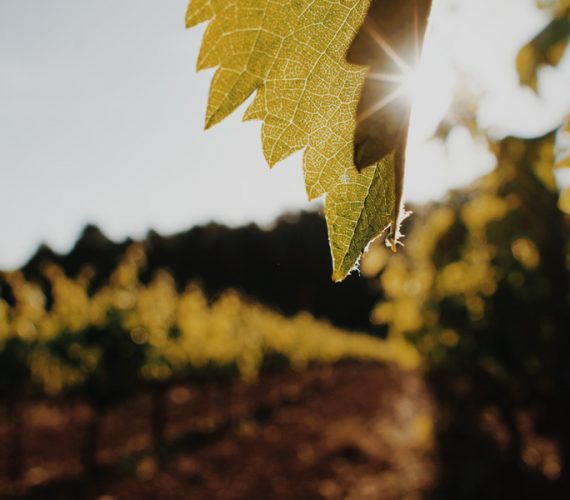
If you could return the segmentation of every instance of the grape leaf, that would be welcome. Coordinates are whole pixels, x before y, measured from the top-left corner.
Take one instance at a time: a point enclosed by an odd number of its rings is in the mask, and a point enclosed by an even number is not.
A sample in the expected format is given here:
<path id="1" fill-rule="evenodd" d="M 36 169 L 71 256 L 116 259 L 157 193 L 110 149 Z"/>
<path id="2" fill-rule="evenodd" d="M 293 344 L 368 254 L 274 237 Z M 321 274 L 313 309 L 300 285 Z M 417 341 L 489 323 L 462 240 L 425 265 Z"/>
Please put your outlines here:
<path id="1" fill-rule="evenodd" d="M 394 150 L 396 145 L 406 143 L 412 101 L 409 93 L 414 90 L 405 86 L 412 81 L 414 67 L 418 61 L 431 8 L 432 0 L 373 0 L 363 25 L 350 47 L 346 59 L 352 63 L 369 67 L 357 109 L 357 120 L 354 138 L 354 162 L 359 169 L 376 162 Z"/>
<path id="2" fill-rule="evenodd" d="M 401 174 L 403 167 L 404 140 L 392 141 L 392 147 L 385 148 L 383 155 L 359 172 L 353 159 L 353 136 L 355 132 L 357 107 L 368 69 L 348 63 L 346 55 L 369 10 L 370 0 L 191 0 L 186 17 L 187 28 L 209 20 L 198 59 L 198 69 L 217 67 L 211 86 L 206 116 L 206 128 L 221 121 L 255 92 L 255 96 L 244 116 L 244 120 L 262 120 L 262 150 L 271 167 L 297 150 L 304 150 L 304 174 L 309 200 L 326 195 L 325 211 L 333 261 L 333 280 L 343 280 L 354 267 L 367 244 L 391 226 L 390 236 L 397 241 L 401 200 Z M 380 0 L 385 4 L 400 0 Z"/>

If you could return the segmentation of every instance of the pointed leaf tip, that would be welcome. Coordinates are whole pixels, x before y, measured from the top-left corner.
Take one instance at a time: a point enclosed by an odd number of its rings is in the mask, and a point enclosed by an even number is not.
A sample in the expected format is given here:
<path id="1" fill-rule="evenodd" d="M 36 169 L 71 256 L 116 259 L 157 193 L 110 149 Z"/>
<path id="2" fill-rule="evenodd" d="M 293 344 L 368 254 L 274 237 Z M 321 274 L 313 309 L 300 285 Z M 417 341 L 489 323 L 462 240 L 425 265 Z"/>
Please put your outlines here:
<path id="1" fill-rule="evenodd" d="M 218 67 L 210 91 L 206 129 L 230 114 L 254 92 L 255 97 L 244 118 L 261 120 L 263 151 L 270 166 L 299 150 L 304 150 L 303 160 L 306 190 L 312 198 L 326 195 L 326 217 L 333 264 L 332 280 L 341 281 L 355 268 L 364 248 L 390 226 L 398 223 L 403 175 L 403 152 L 408 114 L 400 101 L 388 102 L 385 115 L 372 113 L 369 120 L 357 120 L 366 92 L 365 78 L 367 70 L 346 60 L 347 52 L 359 59 L 358 51 L 351 46 L 357 29 L 362 25 L 371 5 L 371 0 L 291 2 L 278 2 L 271 0 L 191 0 L 186 22 L 190 26 L 209 20 L 200 55 L 200 68 Z M 391 17 L 397 8 L 412 1 L 422 5 L 431 4 L 431 0 L 373 0 L 372 12 L 382 17 L 380 25 L 397 27 L 403 18 Z M 374 60 L 363 62 L 374 68 Z M 388 90 L 370 87 L 375 92 Z"/>

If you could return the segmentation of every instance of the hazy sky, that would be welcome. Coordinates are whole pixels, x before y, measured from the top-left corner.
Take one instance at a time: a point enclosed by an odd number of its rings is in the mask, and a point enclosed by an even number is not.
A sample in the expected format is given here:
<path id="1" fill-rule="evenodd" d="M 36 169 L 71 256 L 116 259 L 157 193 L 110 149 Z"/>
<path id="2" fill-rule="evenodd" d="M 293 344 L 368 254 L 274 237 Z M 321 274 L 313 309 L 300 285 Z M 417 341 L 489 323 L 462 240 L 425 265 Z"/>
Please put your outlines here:
<path id="1" fill-rule="evenodd" d="M 17 266 L 27 259 L 40 240 L 63 252 L 69 248 L 86 222 L 96 222 L 110 237 L 141 236 L 151 227 L 168 233 L 213 220 L 237 225 L 252 220 L 267 224 L 284 210 L 307 208 L 299 153 L 269 171 L 262 156 L 258 123 L 241 123 L 241 110 L 208 132 L 203 132 L 203 120 L 211 71 L 197 74 L 194 70 L 202 29 L 184 30 L 186 0 L 0 0 L 0 267 Z M 535 11 L 530 0 L 440 0 L 436 5 L 422 73 L 422 91 L 416 102 L 413 140 L 410 148 L 406 198 L 421 201 L 440 196 L 450 187 L 461 185 L 492 166 L 490 157 L 460 131 L 452 135 L 447 157 L 441 145 L 421 142 L 430 133 L 449 103 L 457 68 L 467 75 L 471 84 L 488 92 L 481 109 L 481 121 L 498 135 L 514 132 L 527 135 L 545 132 L 570 108 L 570 67 L 568 53 L 561 72 L 546 71 L 542 80 L 545 98 L 537 99 L 527 90 L 517 89 L 513 60 L 518 47 L 546 23 L 546 16 Z"/>

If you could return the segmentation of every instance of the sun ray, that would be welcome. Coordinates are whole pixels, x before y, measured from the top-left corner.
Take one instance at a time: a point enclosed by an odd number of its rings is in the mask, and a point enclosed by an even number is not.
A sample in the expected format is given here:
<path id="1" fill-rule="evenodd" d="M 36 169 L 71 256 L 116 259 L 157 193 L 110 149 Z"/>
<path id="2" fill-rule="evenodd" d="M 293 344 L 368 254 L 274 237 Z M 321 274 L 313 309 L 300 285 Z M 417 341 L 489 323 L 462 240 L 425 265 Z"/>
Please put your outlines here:
<path id="1" fill-rule="evenodd" d="M 364 28 L 374 41 L 385 53 L 402 73 L 370 72 L 367 77 L 368 78 L 375 81 L 399 85 L 396 89 L 378 101 L 359 115 L 358 121 L 362 122 L 377 113 L 403 95 L 407 95 L 411 98 L 415 91 L 415 72 L 414 67 L 407 63 L 396 51 L 384 37 L 369 23 L 365 23 Z M 417 2 L 414 0 L 414 52 L 415 66 L 419 62 L 420 50 L 419 25 Z"/>
<path id="2" fill-rule="evenodd" d="M 405 86 L 400 86 L 392 92 L 377 102 L 371 107 L 359 115 L 358 121 L 361 122 L 367 119 L 389 105 L 405 93 Z"/>
<path id="3" fill-rule="evenodd" d="M 401 74 L 397 74 L 385 73 L 373 72 L 375 73 L 369 73 L 367 77 L 372 80 L 389 83 L 404 84 L 406 80 L 406 75 Z"/>
<path id="4" fill-rule="evenodd" d="M 408 63 L 397 53 L 383 36 L 370 25 L 370 23 L 366 23 L 364 27 L 368 33 L 373 39 L 385 52 L 390 58 L 400 69 L 404 74 L 408 73 L 412 71 L 412 69 Z"/>

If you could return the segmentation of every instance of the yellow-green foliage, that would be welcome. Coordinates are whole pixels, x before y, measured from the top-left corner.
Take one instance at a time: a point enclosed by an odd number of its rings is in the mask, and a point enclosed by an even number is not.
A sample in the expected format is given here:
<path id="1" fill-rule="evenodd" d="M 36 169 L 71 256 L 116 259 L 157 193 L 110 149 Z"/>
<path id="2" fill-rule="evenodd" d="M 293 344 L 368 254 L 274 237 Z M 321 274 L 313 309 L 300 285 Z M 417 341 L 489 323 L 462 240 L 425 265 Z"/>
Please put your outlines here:
<path id="1" fill-rule="evenodd" d="M 448 328 L 442 328 L 439 320 L 440 304 L 449 297 L 459 300 L 464 304 L 470 318 L 475 321 L 481 319 L 485 313 L 485 299 L 495 294 L 500 272 L 492 262 L 497 250 L 488 240 L 486 231 L 489 224 L 503 219 L 511 209 L 517 208 L 514 200 L 507 200 L 497 195 L 500 175 L 494 172 L 481 180 L 478 194 L 467 201 L 457 211 L 450 207 L 440 206 L 431 211 L 412 233 L 407 246 L 407 255 L 396 255 L 388 264 L 381 278 L 383 288 L 386 292 L 387 300 L 379 304 L 373 314 L 373 320 L 378 323 L 389 324 L 392 335 L 411 334 L 423 331 L 431 332 L 422 339 L 421 349 L 429 353 L 438 344 L 453 346 L 458 342 L 458 332 Z M 436 247 L 456 222 L 466 229 L 465 241 L 458 242 L 458 258 L 439 264 Z M 540 259 L 531 241 L 522 239 L 512 242 L 524 259 L 535 261 Z"/>
<path id="2" fill-rule="evenodd" d="M 395 189 L 394 154 L 389 154 L 382 160 L 359 173 L 353 164 L 353 140 L 356 110 L 367 69 L 348 64 L 345 59 L 347 51 L 366 15 L 371 0 L 317 0 L 313 1 L 233 0 L 191 0 L 187 16 L 187 27 L 209 20 L 198 61 L 198 69 L 217 67 L 210 92 L 206 121 L 208 127 L 222 120 L 256 91 L 255 97 L 245 115 L 245 120 L 261 120 L 263 149 L 268 163 L 273 165 L 296 151 L 304 149 L 304 170 L 307 192 L 310 200 L 326 194 L 326 215 L 333 259 L 333 279 L 342 281 L 355 265 L 366 245 L 391 224 L 396 226 L 400 208 Z"/>
<path id="3" fill-rule="evenodd" d="M 380 278 L 386 298 L 377 305 L 372 315 L 373 322 L 388 325 L 391 337 L 413 338 L 423 353 L 438 356 L 464 342 L 462 349 L 472 353 L 477 349 L 490 355 L 506 339 L 523 353 L 520 357 L 537 355 L 531 351 L 544 339 L 551 338 L 555 314 L 561 314 L 565 298 L 554 292 L 557 282 L 563 283 L 570 267 L 564 269 L 563 254 L 564 215 L 557 208 L 558 193 L 554 177 L 553 134 L 543 138 L 528 140 L 509 138 L 498 144 L 498 166 L 495 171 L 481 178 L 471 189 L 456 193 L 446 205 L 437 205 L 428 210 L 409 233 L 405 252 L 388 259 L 385 248 L 375 244 L 362 267 L 371 276 L 382 272 Z M 564 196 L 558 204 L 564 210 Z"/>
<path id="4" fill-rule="evenodd" d="M 561 61 L 567 49 L 570 38 L 570 2 L 567 0 L 559 0 L 558 2 L 554 2 L 549 6 L 553 12 L 553 19 L 547 26 L 520 50 L 516 62 L 520 83 L 529 87 L 538 93 L 538 78 L 540 70 L 545 66 L 552 66 L 556 67 Z"/>
<path id="5" fill-rule="evenodd" d="M 41 384 L 48 393 L 56 393 L 66 387 L 80 384 L 97 365 L 102 353 L 99 347 L 82 344 L 80 333 L 87 328 L 95 327 L 101 331 L 114 328 L 118 317 L 120 333 L 129 336 L 132 343 L 149 349 L 139 377 L 149 380 L 166 380 L 190 368 L 198 369 L 210 366 L 236 366 L 241 376 L 249 380 L 256 378 L 267 354 L 279 354 L 288 360 L 293 368 L 301 369 L 312 363 L 332 363 L 345 359 L 379 362 L 395 362 L 408 369 L 414 369 L 419 363 L 417 351 L 409 344 L 399 339 L 382 341 L 364 334 L 345 332 L 304 312 L 290 318 L 245 299 L 230 289 L 211 304 L 198 286 L 191 284 L 181 293 L 177 291 L 172 276 L 163 270 L 146 286 L 138 280 L 138 274 L 145 261 L 144 249 L 139 245 L 132 245 L 106 284 L 91 296 L 87 292 L 89 271 L 72 280 L 54 265 L 46 266 L 45 273 L 52 284 L 54 305 L 46 311 L 44 294 L 37 285 L 27 282 L 19 272 L 6 275 L 17 299 L 13 308 L 0 301 L 0 344 L 13 337 L 31 343 L 29 361 L 35 382 Z M 62 363 L 48 346 L 62 334 L 75 335 L 78 340 L 71 343 L 66 354 L 74 363 Z"/>

